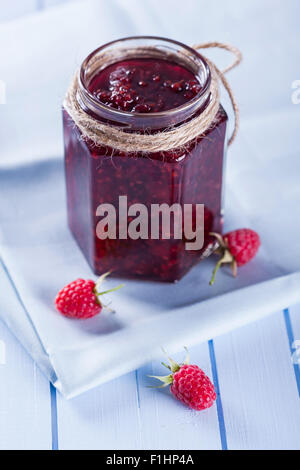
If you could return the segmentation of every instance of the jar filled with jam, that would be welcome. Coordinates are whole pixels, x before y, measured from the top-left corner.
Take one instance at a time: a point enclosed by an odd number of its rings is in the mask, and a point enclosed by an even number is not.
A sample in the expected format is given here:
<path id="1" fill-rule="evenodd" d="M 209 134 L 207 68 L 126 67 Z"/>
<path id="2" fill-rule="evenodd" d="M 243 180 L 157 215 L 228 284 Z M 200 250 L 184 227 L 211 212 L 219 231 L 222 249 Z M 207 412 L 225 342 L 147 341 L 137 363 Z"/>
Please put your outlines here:
<path id="1" fill-rule="evenodd" d="M 206 131 L 183 146 L 169 150 L 142 151 L 138 148 L 128 151 L 97 143 L 83 135 L 65 106 L 63 110 L 66 180 L 69 227 L 95 274 L 111 271 L 115 276 L 172 282 L 180 280 L 189 270 L 209 253 L 213 243 L 210 233 L 222 231 L 222 206 L 224 158 L 226 151 L 227 116 L 221 104 L 212 124 Z M 167 129 L 175 129 L 205 112 L 210 100 L 211 71 L 206 59 L 195 50 L 178 42 L 154 37 L 134 37 L 112 42 L 97 49 L 86 58 L 80 69 L 76 99 L 80 108 L 96 121 L 130 133 L 155 136 Z M 151 236 L 152 206 L 178 207 L 203 205 L 203 244 L 196 249 L 187 249 L 185 237 L 174 237 L 174 230 L 170 230 L 169 236 L 162 236 L 161 226 L 158 227 L 158 236 Z M 135 217 L 128 211 L 126 222 L 120 212 L 120 199 L 128 208 L 142 206 L 148 209 L 148 234 L 140 227 L 141 237 L 131 237 L 123 231 Z M 105 212 L 98 209 L 109 207 L 116 208 L 115 229 L 112 236 L 99 233 L 105 228 L 99 223 L 105 216 Z"/>

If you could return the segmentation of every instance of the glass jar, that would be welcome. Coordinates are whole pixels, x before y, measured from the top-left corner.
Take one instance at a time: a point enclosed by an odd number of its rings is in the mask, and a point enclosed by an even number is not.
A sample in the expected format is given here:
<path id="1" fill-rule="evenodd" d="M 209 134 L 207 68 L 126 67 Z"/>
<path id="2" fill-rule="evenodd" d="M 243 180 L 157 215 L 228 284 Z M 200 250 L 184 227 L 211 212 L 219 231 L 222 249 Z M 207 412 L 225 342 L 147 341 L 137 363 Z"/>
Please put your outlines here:
<path id="1" fill-rule="evenodd" d="M 97 275 L 110 270 L 115 276 L 173 282 L 179 280 L 197 263 L 209 254 L 212 243 L 210 232 L 222 232 L 222 203 L 224 156 L 227 144 L 226 140 L 227 116 L 221 105 L 213 126 L 202 135 L 190 142 L 182 149 L 149 153 L 120 151 L 106 146 L 97 146 L 87 138 L 82 138 L 81 132 L 65 109 L 63 111 L 68 218 L 70 229 L 93 270 Z M 211 73 L 206 60 L 195 50 L 178 42 L 156 37 L 134 37 L 112 42 L 96 50 L 87 57 L 81 66 L 77 96 L 78 103 L 85 112 L 100 122 L 109 124 L 130 132 L 153 134 L 168 128 L 178 126 L 203 113 L 210 99 Z M 115 63 L 116 52 L 122 50 L 122 56 L 117 61 L 136 60 L 137 66 L 141 67 L 138 49 L 147 49 L 147 58 L 154 61 L 165 60 L 167 54 L 169 64 L 183 67 L 201 84 L 196 94 L 174 108 L 144 112 L 133 110 L 125 111 L 99 101 L 90 85 Z M 116 208 L 117 218 L 117 235 L 120 229 L 119 210 L 120 196 L 127 196 L 127 205 L 142 204 L 151 211 L 151 205 L 156 204 L 204 205 L 204 243 L 201 249 L 186 250 L 186 239 L 163 238 L 155 239 L 142 237 L 137 239 L 121 236 L 114 238 L 99 237 L 97 229 L 100 219 L 98 205 L 110 204 Z M 100 54 L 106 58 L 100 71 L 94 69 L 95 60 Z M 161 98 L 158 93 L 152 98 L 154 108 Z M 154 74 L 151 79 L 159 81 Z"/>

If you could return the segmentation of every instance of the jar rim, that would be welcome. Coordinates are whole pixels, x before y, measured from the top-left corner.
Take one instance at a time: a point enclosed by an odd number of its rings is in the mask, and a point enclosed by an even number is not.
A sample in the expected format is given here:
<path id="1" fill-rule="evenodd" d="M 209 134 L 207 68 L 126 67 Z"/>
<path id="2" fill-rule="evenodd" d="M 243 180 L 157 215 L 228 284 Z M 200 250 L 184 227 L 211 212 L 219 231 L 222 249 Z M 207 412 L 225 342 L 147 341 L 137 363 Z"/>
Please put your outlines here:
<path id="1" fill-rule="evenodd" d="M 139 128 L 159 129 L 170 124 L 170 121 L 174 125 L 184 121 L 193 115 L 207 104 L 210 93 L 211 77 L 211 70 L 205 58 L 196 50 L 178 41 L 158 36 L 130 36 L 111 41 L 99 47 L 90 53 L 84 60 L 81 65 L 78 80 L 79 86 L 77 96 L 78 101 L 81 107 L 87 111 L 91 111 L 95 115 L 100 118 L 115 122 L 124 127 L 128 127 L 132 129 Z M 204 81 L 197 95 L 182 105 L 165 111 L 145 113 L 138 113 L 119 110 L 108 106 L 98 100 L 89 89 L 88 77 L 86 75 L 89 64 L 98 54 L 101 54 L 113 47 L 124 45 L 125 41 L 156 41 L 178 47 L 185 51 L 186 57 L 193 58 L 204 76 Z"/>

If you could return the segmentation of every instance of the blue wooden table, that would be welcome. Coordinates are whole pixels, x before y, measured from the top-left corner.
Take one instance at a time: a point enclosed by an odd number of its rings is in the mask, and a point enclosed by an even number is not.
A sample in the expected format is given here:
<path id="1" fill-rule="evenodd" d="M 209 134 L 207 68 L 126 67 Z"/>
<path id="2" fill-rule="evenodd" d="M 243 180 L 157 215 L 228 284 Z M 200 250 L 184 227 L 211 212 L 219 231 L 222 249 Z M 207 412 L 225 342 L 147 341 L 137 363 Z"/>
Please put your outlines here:
<path id="1" fill-rule="evenodd" d="M 198 363 L 213 379 L 218 396 L 216 405 L 208 411 L 199 413 L 189 410 L 173 399 L 169 392 L 147 388 L 147 375 L 159 374 L 163 371 L 159 363 L 151 363 L 140 369 L 69 401 L 65 400 L 44 377 L 32 360 L 4 325 L 0 325 L 1 356 L 0 375 L 0 449 L 258 449 L 300 449 L 300 369 L 295 362 L 297 358 L 293 345 L 295 338 L 300 338 L 300 306 L 292 309 L 277 313 L 266 319 L 196 347 L 190 351 L 194 362 Z"/>
<path id="2" fill-rule="evenodd" d="M 153 390 L 146 387 L 148 374 L 155 375 L 162 373 L 161 365 L 155 362 L 70 401 L 66 401 L 45 378 L 30 357 L 5 326 L 0 323 L 0 449 L 242 449 L 300 449 L 300 371 L 298 361 L 300 333 L 300 306 L 278 312 L 261 321 L 196 347 L 190 351 L 193 362 L 198 363 L 214 381 L 218 396 L 215 406 L 206 412 L 196 413 L 186 408 L 172 398 L 168 391 Z M 0 21 L 4 22 L 62 2 L 47 0 L 12 0 L 0 9 Z M 14 294 L 9 293 L 11 305 L 18 301 Z M 1 292 L 1 296 L 9 294 Z"/>

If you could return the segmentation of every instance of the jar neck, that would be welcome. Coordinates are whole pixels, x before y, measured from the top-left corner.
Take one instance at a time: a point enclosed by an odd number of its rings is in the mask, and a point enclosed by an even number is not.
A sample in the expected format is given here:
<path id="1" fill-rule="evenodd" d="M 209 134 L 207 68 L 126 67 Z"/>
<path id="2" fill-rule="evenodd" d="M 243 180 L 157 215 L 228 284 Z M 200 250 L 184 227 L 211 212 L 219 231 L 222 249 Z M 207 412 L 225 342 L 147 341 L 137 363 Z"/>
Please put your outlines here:
<path id="1" fill-rule="evenodd" d="M 145 36 L 127 38 L 112 42 L 101 47 L 90 54 L 81 65 L 77 98 L 79 104 L 84 111 L 100 121 L 108 122 L 128 130 L 142 130 L 153 131 L 177 125 L 188 120 L 204 111 L 210 101 L 210 91 L 211 75 L 209 67 L 204 58 L 195 50 L 178 42 L 162 38 Z M 164 59 L 181 65 L 190 70 L 198 80 L 201 86 L 201 90 L 195 97 L 179 107 L 162 112 L 144 113 L 125 112 L 107 106 L 99 101 L 91 92 L 89 88 L 92 79 L 105 68 L 110 65 L 131 58 Z"/>

